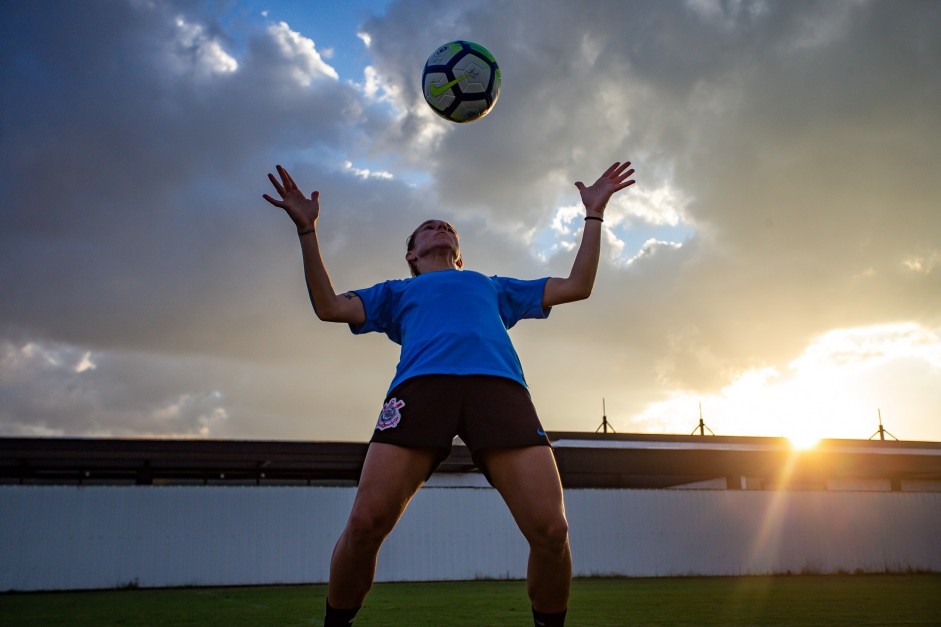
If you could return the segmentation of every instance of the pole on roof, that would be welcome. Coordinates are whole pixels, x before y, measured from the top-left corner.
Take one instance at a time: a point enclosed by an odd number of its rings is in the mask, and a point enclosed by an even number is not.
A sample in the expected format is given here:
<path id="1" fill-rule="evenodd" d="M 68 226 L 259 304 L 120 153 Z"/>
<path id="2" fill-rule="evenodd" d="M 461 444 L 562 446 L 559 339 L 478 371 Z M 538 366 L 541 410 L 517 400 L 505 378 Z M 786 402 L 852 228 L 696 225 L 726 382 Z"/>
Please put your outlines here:
<path id="1" fill-rule="evenodd" d="M 707 429 L 711 435 L 715 435 L 713 431 L 709 427 L 705 425 L 702 414 L 702 405 L 699 401 L 699 421 L 697 426 L 690 435 L 695 435 L 698 429 L 700 436 L 704 436 Z"/>
<path id="2" fill-rule="evenodd" d="M 595 434 L 602 430 L 606 435 L 608 432 L 609 427 L 612 433 L 617 433 L 607 420 L 606 413 L 605 399 L 603 397 L 603 417 L 601 425 L 596 429 Z"/>
<path id="3" fill-rule="evenodd" d="M 877 434 L 882 442 L 885 440 L 885 435 L 887 434 L 895 440 L 898 441 L 898 438 L 884 428 L 881 416 L 881 408 L 877 408 L 878 418 L 878 427 L 877 431 L 870 436 L 869 440 L 872 440 Z"/>

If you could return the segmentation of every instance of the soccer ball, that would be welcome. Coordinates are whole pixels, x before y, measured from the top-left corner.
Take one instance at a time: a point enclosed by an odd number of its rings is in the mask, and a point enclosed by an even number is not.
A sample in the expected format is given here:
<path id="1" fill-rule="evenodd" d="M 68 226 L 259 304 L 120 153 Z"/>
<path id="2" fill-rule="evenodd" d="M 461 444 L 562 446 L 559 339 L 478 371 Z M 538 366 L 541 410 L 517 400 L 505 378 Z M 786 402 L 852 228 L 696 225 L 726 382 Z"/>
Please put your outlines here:
<path id="1" fill-rule="evenodd" d="M 464 123 L 479 119 L 488 113 L 498 99 L 501 82 L 501 72 L 492 54 L 481 45 L 468 41 L 458 40 L 439 46 L 426 61 L 422 76 L 422 86 L 425 99 L 435 113 L 453 122 Z"/>

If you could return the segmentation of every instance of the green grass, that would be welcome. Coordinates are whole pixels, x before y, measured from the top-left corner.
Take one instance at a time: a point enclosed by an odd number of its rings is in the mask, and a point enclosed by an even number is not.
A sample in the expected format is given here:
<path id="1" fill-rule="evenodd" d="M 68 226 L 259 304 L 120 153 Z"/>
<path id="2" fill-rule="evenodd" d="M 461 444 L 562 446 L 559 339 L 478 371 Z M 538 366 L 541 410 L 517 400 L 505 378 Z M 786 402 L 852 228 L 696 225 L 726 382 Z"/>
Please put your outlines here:
<path id="1" fill-rule="evenodd" d="M 568 624 L 573 626 L 680 625 L 941 625 L 941 574 L 862 575 L 699 578 L 577 579 L 573 585 Z M 202 626 L 321 625 L 325 589 L 324 585 L 240 588 L 199 588 L 50 593 L 12 593 L 0 595 L 0 626 L 62 625 L 77 626 L 197 625 Z M 528 626 L 533 624 L 523 581 L 477 581 L 457 582 L 376 584 L 357 619 L 356 627 L 383 626 Z"/>

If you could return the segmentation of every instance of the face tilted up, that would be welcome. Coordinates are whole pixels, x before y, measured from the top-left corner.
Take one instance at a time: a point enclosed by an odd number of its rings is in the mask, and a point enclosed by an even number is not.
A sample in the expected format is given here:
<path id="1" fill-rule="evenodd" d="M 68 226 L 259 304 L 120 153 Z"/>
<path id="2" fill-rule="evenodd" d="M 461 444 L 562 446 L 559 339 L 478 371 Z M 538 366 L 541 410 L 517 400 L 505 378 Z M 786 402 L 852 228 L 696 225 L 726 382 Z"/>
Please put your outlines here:
<path id="1" fill-rule="evenodd" d="M 462 267 L 460 252 L 459 235 L 452 225 L 445 221 L 433 219 L 424 221 L 407 239 L 407 252 L 406 257 L 413 276 L 418 276 L 419 272 L 416 264 L 419 260 L 430 256 L 443 254 L 453 257 L 456 267 Z"/>

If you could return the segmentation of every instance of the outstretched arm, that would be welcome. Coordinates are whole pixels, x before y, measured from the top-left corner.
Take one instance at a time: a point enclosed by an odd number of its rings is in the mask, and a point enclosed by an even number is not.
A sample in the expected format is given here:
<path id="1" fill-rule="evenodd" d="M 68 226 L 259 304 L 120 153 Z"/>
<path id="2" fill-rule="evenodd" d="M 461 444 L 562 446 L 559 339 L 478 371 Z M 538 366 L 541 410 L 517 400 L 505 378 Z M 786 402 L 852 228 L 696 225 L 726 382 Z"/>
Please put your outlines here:
<path id="1" fill-rule="evenodd" d="M 542 304 L 544 308 L 588 298 L 591 293 L 597 272 L 600 256 L 601 226 L 605 208 L 611 197 L 617 192 L 635 183 L 631 176 L 635 171 L 630 168 L 631 162 L 620 163 L 616 162 L 610 167 L 590 186 L 586 186 L 580 181 L 575 183 L 580 193 L 582 201 L 586 209 L 586 218 L 582 239 L 571 272 L 567 278 L 550 278 L 545 285 Z"/>
<path id="2" fill-rule="evenodd" d="M 282 166 L 277 165 L 280 181 L 271 172 L 267 175 L 281 199 L 276 199 L 265 193 L 262 197 L 273 205 L 284 209 L 296 226 L 301 245 L 306 282 L 311 302 L 316 314 L 321 320 L 359 324 L 365 322 L 365 312 L 361 300 L 353 293 L 337 295 L 333 287 L 322 259 L 316 232 L 320 209 L 318 191 L 312 192 L 309 198 L 301 192 L 291 176 Z"/>

